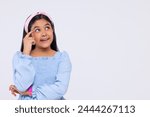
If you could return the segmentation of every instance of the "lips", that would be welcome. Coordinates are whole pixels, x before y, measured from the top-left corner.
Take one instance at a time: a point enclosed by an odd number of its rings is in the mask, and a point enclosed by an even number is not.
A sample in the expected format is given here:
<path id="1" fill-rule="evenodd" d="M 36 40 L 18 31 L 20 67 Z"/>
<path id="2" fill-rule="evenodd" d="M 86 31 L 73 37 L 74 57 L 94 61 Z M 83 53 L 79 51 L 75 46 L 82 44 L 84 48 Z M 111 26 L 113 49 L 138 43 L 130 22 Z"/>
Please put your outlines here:
<path id="1" fill-rule="evenodd" d="M 43 42 L 49 40 L 49 38 L 43 38 L 39 40 Z"/>

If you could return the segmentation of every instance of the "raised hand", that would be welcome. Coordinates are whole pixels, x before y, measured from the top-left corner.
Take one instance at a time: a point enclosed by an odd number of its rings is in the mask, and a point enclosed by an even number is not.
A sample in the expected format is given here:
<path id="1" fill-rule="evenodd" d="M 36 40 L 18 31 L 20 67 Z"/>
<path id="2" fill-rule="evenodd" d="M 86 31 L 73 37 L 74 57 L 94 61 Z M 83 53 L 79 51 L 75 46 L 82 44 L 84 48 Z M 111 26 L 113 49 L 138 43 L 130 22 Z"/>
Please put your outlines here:
<path id="1" fill-rule="evenodd" d="M 24 37 L 23 42 L 24 46 L 23 50 L 23 54 L 30 55 L 31 49 L 32 49 L 32 45 L 35 45 L 35 41 L 33 37 L 31 35 L 33 31 L 28 32 L 30 33 L 26 33 L 28 34 Z"/>

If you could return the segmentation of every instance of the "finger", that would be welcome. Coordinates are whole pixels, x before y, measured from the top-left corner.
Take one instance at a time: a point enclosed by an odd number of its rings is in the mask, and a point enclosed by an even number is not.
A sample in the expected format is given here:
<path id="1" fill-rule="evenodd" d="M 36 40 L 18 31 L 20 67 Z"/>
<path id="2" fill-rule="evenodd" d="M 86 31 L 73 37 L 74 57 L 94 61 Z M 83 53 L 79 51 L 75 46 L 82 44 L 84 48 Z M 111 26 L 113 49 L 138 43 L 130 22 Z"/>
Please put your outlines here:
<path id="1" fill-rule="evenodd" d="M 9 88 L 9 91 L 13 90 L 12 89 L 11 85 Z"/>
<path id="2" fill-rule="evenodd" d="M 12 91 L 12 95 L 16 96 L 17 95 L 13 92 Z"/>
<path id="3" fill-rule="evenodd" d="M 33 37 L 29 37 L 26 39 L 33 41 L 35 41 Z"/>
<path id="4" fill-rule="evenodd" d="M 18 91 L 16 87 L 14 86 L 10 88 L 10 91 L 13 92 L 18 93 Z"/>
<path id="5" fill-rule="evenodd" d="M 14 85 L 10 85 L 9 88 L 9 90 L 13 89 Z"/>
<path id="6" fill-rule="evenodd" d="M 17 96 L 15 95 L 20 93 L 18 92 L 14 89 L 11 90 L 12 95 Z"/>
<path id="7" fill-rule="evenodd" d="M 30 35 L 31 33 L 32 35 L 33 30 L 32 30 L 28 33 L 27 33 L 25 37 L 29 37 Z"/>
<path id="8" fill-rule="evenodd" d="M 15 90 L 13 91 L 18 94 L 19 94 L 19 91 Z"/>
<path id="9" fill-rule="evenodd" d="M 9 92 L 11 90 L 11 86 L 9 86 Z"/>
<path id="10" fill-rule="evenodd" d="M 16 96 L 15 92 L 12 90 L 11 89 L 11 94 L 15 96 Z"/>
<path id="11" fill-rule="evenodd" d="M 9 88 L 11 88 L 11 90 L 15 90 L 17 88 L 13 85 Z"/>
<path id="12" fill-rule="evenodd" d="M 15 87 L 15 85 L 10 85 L 10 87 Z"/>
<path id="13" fill-rule="evenodd" d="M 35 45 L 35 41 L 33 37 L 29 37 L 27 40 L 29 44 L 30 43 L 31 45 Z"/>

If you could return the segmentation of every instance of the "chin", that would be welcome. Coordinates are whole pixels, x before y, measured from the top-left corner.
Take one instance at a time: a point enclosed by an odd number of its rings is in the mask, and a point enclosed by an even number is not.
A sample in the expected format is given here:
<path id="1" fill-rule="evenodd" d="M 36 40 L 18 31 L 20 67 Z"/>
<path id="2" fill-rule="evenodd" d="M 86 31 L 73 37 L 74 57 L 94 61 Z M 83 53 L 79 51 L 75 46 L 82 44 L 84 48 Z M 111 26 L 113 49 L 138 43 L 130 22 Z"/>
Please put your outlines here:
<path id="1" fill-rule="evenodd" d="M 41 46 L 41 48 L 45 49 L 50 48 L 50 44 L 49 46 Z"/>

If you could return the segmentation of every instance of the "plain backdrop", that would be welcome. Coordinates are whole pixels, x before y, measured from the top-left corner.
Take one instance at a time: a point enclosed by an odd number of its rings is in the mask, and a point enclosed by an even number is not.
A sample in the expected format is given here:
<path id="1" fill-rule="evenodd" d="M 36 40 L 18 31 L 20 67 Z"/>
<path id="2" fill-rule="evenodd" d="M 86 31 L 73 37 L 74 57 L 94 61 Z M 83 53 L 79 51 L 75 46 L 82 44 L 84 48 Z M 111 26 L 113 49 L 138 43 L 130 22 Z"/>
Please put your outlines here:
<path id="1" fill-rule="evenodd" d="M 1 0 L 0 3 L 0 93 L 0 100 L 9 99 L 17 99 L 17 97 L 12 96 L 8 90 L 9 85 L 13 83 L 12 60 L 14 53 L 20 49 L 22 37 L 23 28 L 25 20 L 29 15 L 38 11 L 45 11 L 50 15 L 55 25 L 57 40 L 59 48 L 62 52 L 64 50 L 68 52 L 72 63 L 72 72 L 69 86 L 65 98 L 70 100 L 75 99 L 87 100 L 110 99 L 114 100 L 131 99 L 150 99 L 150 23 L 150 0 L 23 0 Z"/>

